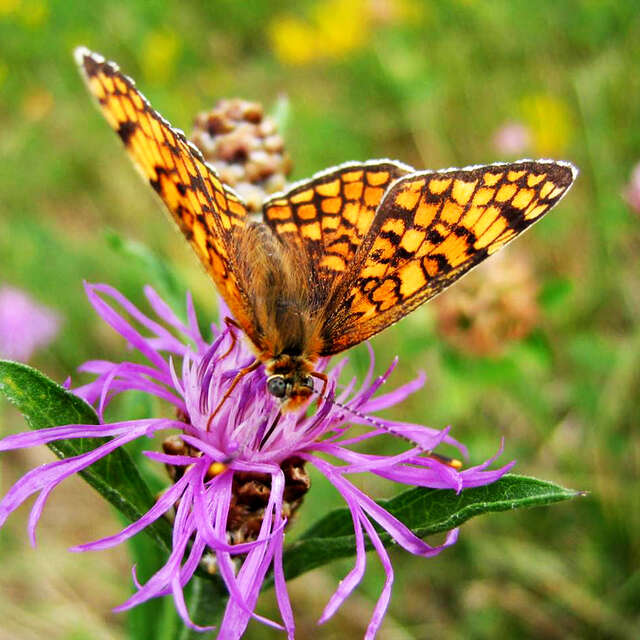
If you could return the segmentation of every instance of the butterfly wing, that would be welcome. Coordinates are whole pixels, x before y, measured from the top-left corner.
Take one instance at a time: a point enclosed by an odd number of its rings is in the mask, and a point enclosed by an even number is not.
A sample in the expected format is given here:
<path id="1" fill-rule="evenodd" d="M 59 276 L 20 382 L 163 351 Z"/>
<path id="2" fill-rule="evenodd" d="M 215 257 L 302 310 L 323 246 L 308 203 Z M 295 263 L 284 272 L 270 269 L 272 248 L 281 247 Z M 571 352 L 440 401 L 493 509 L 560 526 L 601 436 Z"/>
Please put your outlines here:
<path id="1" fill-rule="evenodd" d="M 117 66 L 84 48 L 77 48 L 76 58 L 88 88 L 96 99 L 105 118 L 120 137 L 135 166 L 163 200 L 173 219 L 192 246 L 203 265 L 212 278 L 236 320 L 251 339 L 257 344 L 260 336 L 255 335 L 252 307 L 246 284 L 247 265 L 240 264 L 243 255 L 235 249 L 248 222 L 247 210 L 239 198 L 221 182 L 214 170 L 207 165 L 199 151 L 188 141 L 182 132 L 173 128 L 151 106 L 136 88 L 132 80 L 120 72 Z"/>
<path id="2" fill-rule="evenodd" d="M 325 347 L 320 355 L 333 355 L 363 341 L 397 321 L 440 292 L 537 221 L 559 201 L 571 186 L 578 172 L 570 163 L 543 161 L 518 162 L 432 172 L 413 173 L 396 181 L 386 194 L 348 272 L 327 303 L 322 334 Z"/>
<path id="3" fill-rule="evenodd" d="M 401 163 L 388 160 L 375 160 L 364 163 L 348 163 L 328 170 L 292 186 L 286 193 L 273 196 L 264 204 L 263 211 L 264 221 L 285 244 L 296 248 L 294 255 L 305 262 L 306 269 L 309 273 L 315 297 L 321 304 L 327 300 L 337 281 L 346 271 L 374 219 L 376 211 L 389 185 L 398 178 L 415 170 Z"/>

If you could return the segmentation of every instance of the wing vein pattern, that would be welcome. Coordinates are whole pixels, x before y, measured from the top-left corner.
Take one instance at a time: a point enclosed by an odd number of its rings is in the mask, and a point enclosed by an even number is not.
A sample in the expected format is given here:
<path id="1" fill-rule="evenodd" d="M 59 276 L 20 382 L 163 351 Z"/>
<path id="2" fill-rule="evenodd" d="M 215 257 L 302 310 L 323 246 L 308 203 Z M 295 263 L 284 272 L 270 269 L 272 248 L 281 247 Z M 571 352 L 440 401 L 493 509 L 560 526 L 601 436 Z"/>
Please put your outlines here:
<path id="1" fill-rule="evenodd" d="M 323 329 L 324 355 L 337 353 L 372 336 L 400 319 L 441 291 L 536 222 L 558 202 L 568 190 L 576 176 L 576 169 L 568 163 L 541 160 L 490 165 L 434 172 L 415 172 L 398 179 L 387 192 L 366 235 L 353 258 L 349 269 L 329 300 Z"/>

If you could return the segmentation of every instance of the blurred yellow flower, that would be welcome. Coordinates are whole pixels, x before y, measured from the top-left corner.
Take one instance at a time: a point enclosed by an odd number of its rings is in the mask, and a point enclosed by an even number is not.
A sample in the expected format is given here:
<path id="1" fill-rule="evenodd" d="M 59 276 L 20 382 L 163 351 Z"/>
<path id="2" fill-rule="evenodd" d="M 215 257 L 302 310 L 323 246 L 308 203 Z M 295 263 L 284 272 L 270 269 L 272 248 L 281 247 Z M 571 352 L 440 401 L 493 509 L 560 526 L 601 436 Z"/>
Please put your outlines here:
<path id="1" fill-rule="evenodd" d="M 276 56 L 284 63 L 298 65 L 306 64 L 314 58 L 317 38 L 315 31 L 308 25 L 299 19 L 288 16 L 282 16 L 273 20 L 269 26 L 269 37 Z"/>
<path id="2" fill-rule="evenodd" d="M 20 17 L 24 25 L 30 28 L 38 28 L 46 22 L 49 16 L 50 10 L 48 3 L 44 0 L 31 0 L 23 4 L 20 13 Z"/>
<path id="3" fill-rule="evenodd" d="M 166 84 L 171 78 L 175 68 L 175 64 L 180 45 L 178 38 L 174 33 L 166 30 L 151 31 L 144 39 L 141 51 L 141 67 L 146 79 L 159 84 Z"/>
<path id="4" fill-rule="evenodd" d="M 317 30 L 318 48 L 329 58 L 335 58 L 361 47 L 365 42 L 370 30 L 370 18 L 366 0 L 328 0 L 315 6 L 314 19 Z"/>
<path id="5" fill-rule="evenodd" d="M 521 109 L 523 118 L 531 133 L 533 149 L 540 155 L 549 156 L 564 152 L 571 137 L 572 129 L 571 115 L 568 106 L 556 97 L 546 94 L 534 94 L 523 98 L 521 102 Z"/>
<path id="6" fill-rule="evenodd" d="M 25 26 L 29 28 L 36 28 L 42 25 L 49 18 L 50 10 L 47 0 L 0 0 L 0 18 L 5 17 L 12 16 L 18 19 Z"/>
<path id="7" fill-rule="evenodd" d="M 274 18 L 268 28 L 268 33 L 272 48 L 280 61 L 287 64 L 300 65 L 312 62 L 339 58 L 366 45 L 371 36 L 374 26 L 420 20 L 424 13 L 424 6 L 417 0 L 321 0 L 313 6 L 309 19 L 305 20 L 294 15 L 279 15 Z"/>
<path id="8" fill-rule="evenodd" d="M 17 12 L 21 5 L 21 0 L 0 0 L 0 16 L 6 16 Z"/>

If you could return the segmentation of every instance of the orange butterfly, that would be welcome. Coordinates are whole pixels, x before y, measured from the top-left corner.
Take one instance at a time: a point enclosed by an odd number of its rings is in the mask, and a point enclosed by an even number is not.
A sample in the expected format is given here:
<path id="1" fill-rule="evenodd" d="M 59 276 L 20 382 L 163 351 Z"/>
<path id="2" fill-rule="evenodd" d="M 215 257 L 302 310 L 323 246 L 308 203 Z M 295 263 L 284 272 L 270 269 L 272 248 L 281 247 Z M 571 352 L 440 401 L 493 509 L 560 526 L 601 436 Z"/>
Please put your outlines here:
<path id="1" fill-rule="evenodd" d="M 274 195 L 263 205 L 263 222 L 253 222 L 240 198 L 226 186 L 189 141 L 157 113 L 116 65 L 82 47 L 75 54 L 87 84 L 110 125 L 117 132 L 139 171 L 157 192 L 217 286 L 234 317 L 254 348 L 256 360 L 237 375 L 218 408 L 243 375 L 263 364 L 267 370 L 267 392 L 282 400 L 282 411 L 300 407 L 313 393 L 312 377 L 327 379 L 313 369 L 320 357 L 333 355 L 364 341 L 394 323 L 437 294 L 541 218 L 565 195 L 577 176 L 577 169 L 566 161 L 538 160 L 434 171 L 418 171 L 397 161 L 383 160 L 344 164 L 327 170 L 292 186 L 286 193 Z"/>

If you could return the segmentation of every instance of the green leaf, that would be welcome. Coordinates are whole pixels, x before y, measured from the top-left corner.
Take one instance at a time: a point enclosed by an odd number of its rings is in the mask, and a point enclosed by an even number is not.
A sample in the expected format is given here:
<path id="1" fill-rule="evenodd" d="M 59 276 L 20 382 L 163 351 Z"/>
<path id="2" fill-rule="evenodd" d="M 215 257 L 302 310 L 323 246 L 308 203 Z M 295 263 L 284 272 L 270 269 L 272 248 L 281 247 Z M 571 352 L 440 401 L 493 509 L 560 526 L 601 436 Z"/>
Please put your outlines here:
<path id="1" fill-rule="evenodd" d="M 420 537 L 447 531 L 460 525 L 470 518 L 484 513 L 511 510 L 519 508 L 545 505 L 570 499 L 583 494 L 538 479 L 508 474 L 491 485 L 463 490 L 459 495 L 452 490 L 442 490 L 418 488 L 410 489 L 389 500 L 378 503 Z M 341 508 L 330 513 L 312 526 L 287 548 L 284 555 L 285 575 L 290 579 L 335 559 L 350 556 L 355 553 L 355 540 L 351 516 L 348 508 Z M 381 538 L 386 547 L 394 543 L 386 532 L 381 532 Z"/>
<path id="2" fill-rule="evenodd" d="M 38 371 L 24 364 L 0 359 L 0 390 L 17 409 L 22 412 L 31 429 L 38 429 L 69 424 L 98 424 L 98 419 L 92 407 Z M 154 504 L 154 497 L 127 452 L 119 448 L 79 473 L 82 477 L 125 516 L 128 521 L 133 522 L 143 516 Z M 108 438 L 84 438 L 56 441 L 48 445 L 59 458 L 68 458 L 88 452 L 107 442 Z M 163 518 L 148 526 L 145 530 L 163 550 L 171 549 L 171 527 Z"/>

